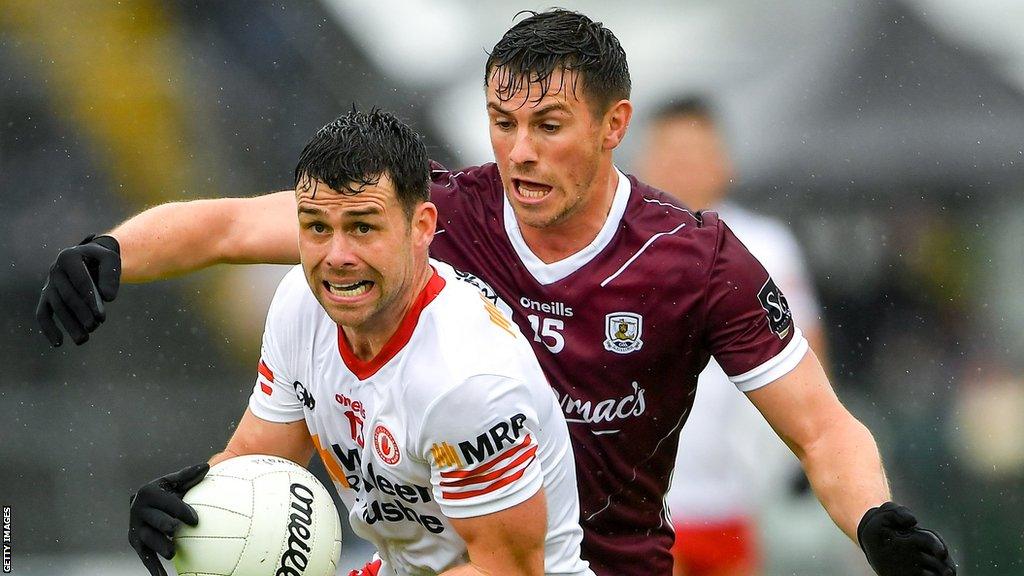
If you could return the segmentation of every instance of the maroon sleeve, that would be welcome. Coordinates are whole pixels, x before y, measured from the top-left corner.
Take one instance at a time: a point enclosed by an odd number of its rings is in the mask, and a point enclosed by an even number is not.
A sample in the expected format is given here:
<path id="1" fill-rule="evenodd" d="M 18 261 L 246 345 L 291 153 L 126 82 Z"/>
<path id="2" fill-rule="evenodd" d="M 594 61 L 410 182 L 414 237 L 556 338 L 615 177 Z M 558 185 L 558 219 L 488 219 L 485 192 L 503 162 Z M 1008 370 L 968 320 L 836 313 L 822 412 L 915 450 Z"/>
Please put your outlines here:
<path id="1" fill-rule="evenodd" d="M 704 226 L 717 226 L 717 243 L 704 294 L 706 308 L 705 335 L 706 343 L 712 355 L 730 377 L 747 374 L 779 356 L 785 350 L 796 353 L 790 345 L 796 331 L 788 303 L 765 269 L 715 213 L 703 213 Z"/>

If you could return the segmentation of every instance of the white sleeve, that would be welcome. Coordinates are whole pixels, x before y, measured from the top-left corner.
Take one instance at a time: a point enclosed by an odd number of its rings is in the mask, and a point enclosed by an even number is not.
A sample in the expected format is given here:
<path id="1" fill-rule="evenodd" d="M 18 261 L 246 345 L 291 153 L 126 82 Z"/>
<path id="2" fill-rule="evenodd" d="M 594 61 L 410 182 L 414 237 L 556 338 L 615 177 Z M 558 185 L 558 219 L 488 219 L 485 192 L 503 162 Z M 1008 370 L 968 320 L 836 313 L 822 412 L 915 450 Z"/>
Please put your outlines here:
<path id="1" fill-rule="evenodd" d="M 305 286 L 300 267 L 298 276 L 303 285 L 296 286 L 296 270 L 289 272 L 280 283 L 268 311 L 261 349 L 261 355 L 256 380 L 249 401 L 249 410 L 259 418 L 274 422 L 293 422 L 304 418 L 303 406 L 292 384 L 296 379 L 294 354 L 290 354 L 286 344 L 294 348 L 299 334 L 295 333 L 300 323 L 296 322 L 295 313 L 301 294 L 297 289 Z"/>
<path id="2" fill-rule="evenodd" d="M 798 241 L 789 229 L 781 226 L 778 235 L 778 254 L 773 263 L 779 270 L 768 268 L 781 290 L 785 293 L 793 315 L 794 322 L 806 330 L 819 328 L 821 323 L 820 315 L 821 311 L 804 257 Z"/>
<path id="3" fill-rule="evenodd" d="M 539 422 L 529 392 L 524 384 L 512 378 L 493 375 L 479 375 L 467 379 L 432 402 L 425 412 L 422 427 L 422 457 L 431 465 L 431 483 L 434 496 L 445 516 L 452 518 L 476 517 L 500 511 L 522 503 L 538 492 L 543 482 L 541 463 L 537 457 Z"/>

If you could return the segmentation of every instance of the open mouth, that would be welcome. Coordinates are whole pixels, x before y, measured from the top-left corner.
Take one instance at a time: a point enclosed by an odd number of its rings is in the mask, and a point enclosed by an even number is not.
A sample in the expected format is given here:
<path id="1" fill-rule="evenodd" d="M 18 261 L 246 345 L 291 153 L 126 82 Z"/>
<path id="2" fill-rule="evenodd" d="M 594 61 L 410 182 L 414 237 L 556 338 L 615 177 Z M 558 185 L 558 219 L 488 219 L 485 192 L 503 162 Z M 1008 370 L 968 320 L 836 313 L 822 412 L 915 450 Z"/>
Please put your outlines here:
<path id="1" fill-rule="evenodd" d="M 373 287 L 374 282 L 366 280 L 362 280 L 349 284 L 343 284 L 333 283 L 323 280 L 323 284 L 328 291 L 337 296 L 347 298 L 356 297 L 366 293 Z"/>
<path id="2" fill-rule="evenodd" d="M 514 178 L 512 181 L 517 195 L 522 199 L 529 201 L 541 200 L 549 194 L 552 189 L 551 186 L 532 181 Z"/>

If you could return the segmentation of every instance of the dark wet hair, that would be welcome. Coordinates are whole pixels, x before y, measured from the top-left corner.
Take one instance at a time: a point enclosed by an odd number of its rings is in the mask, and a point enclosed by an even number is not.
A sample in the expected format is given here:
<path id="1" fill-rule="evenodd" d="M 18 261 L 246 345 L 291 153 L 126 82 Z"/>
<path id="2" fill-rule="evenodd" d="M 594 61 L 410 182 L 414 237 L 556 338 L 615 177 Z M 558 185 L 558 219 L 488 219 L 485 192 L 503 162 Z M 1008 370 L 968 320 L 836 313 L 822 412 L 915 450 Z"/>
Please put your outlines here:
<path id="1" fill-rule="evenodd" d="M 667 101 L 656 109 L 651 118 L 652 122 L 661 122 L 679 117 L 694 117 L 714 123 L 716 114 L 714 107 L 706 97 L 694 93 L 677 97 Z"/>
<path id="2" fill-rule="evenodd" d="M 595 112 L 604 113 L 612 103 L 630 97 L 631 83 L 625 52 L 612 32 L 603 25 L 578 12 L 557 8 L 544 12 L 522 11 L 531 15 L 509 29 L 489 54 L 485 68 L 485 87 L 494 76 L 498 97 L 505 101 L 525 87 L 529 90 L 529 99 L 539 101 L 551 86 L 552 75 L 559 70 L 577 72 L 571 87 L 575 95 L 577 80 L 582 81 L 583 93 L 592 99 Z M 533 95 L 533 84 L 539 88 L 539 94 Z"/>
<path id="3" fill-rule="evenodd" d="M 407 215 L 411 216 L 416 206 L 429 199 L 429 162 L 424 144 L 412 129 L 392 114 L 374 108 L 367 112 L 358 111 L 354 107 L 351 111 L 319 129 L 302 151 L 294 172 L 296 188 L 316 180 L 343 194 L 357 194 L 363 187 L 377 184 L 383 174 L 387 174 L 394 184 L 398 199 Z"/>

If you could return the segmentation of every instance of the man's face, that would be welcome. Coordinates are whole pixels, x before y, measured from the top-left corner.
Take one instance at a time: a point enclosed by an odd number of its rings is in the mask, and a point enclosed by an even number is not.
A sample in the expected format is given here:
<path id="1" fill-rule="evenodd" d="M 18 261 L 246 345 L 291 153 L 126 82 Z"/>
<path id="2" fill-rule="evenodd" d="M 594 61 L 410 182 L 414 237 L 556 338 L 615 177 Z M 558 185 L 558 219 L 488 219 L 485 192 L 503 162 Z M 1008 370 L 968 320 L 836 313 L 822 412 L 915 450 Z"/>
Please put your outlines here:
<path id="1" fill-rule="evenodd" d="M 692 209 L 706 209 L 715 206 L 726 195 L 732 176 L 732 169 L 720 137 L 713 123 L 707 119 L 696 115 L 682 115 L 662 120 L 651 127 L 645 147 L 637 163 L 641 177 L 649 184 L 675 196 Z"/>
<path id="2" fill-rule="evenodd" d="M 516 94 L 497 94 L 500 71 L 492 71 L 486 90 L 491 144 L 505 191 L 521 225 L 542 228 L 563 223 L 587 204 L 593 194 L 593 187 L 607 143 L 601 117 L 595 117 L 583 91 L 582 82 L 575 73 L 555 72 L 549 90 L 538 100 L 538 84 L 526 85 Z"/>
<path id="3" fill-rule="evenodd" d="M 434 210 L 429 203 L 420 204 L 410 222 L 399 201 L 392 181 L 384 174 L 376 185 L 366 186 L 356 194 L 338 192 L 319 181 L 307 180 L 308 186 L 299 186 L 296 193 L 299 227 L 299 252 L 306 279 L 315 297 L 334 322 L 354 331 L 392 332 L 415 295 L 416 283 L 426 261 L 426 249 L 433 232 L 433 221 L 429 222 L 429 232 L 422 221 L 422 210 Z"/>

